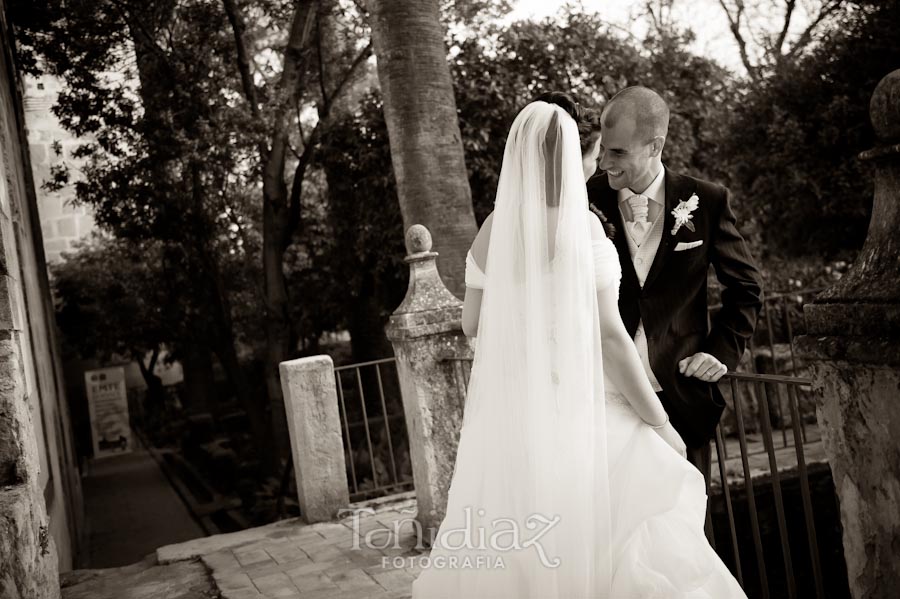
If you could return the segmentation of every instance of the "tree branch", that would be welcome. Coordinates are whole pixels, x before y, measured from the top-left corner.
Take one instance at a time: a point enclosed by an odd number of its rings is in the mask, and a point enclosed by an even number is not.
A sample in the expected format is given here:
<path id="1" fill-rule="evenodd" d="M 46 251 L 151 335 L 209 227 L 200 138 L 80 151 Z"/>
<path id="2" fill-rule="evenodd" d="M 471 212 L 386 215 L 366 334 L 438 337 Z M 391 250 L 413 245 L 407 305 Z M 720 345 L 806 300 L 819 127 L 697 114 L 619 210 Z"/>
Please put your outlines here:
<path id="1" fill-rule="evenodd" d="M 234 0 L 222 0 L 225 11 L 232 28 L 235 41 L 238 68 L 240 73 L 244 94 L 249 104 L 252 115 L 256 118 L 260 118 L 260 113 L 256 87 L 253 81 L 250 69 L 250 62 L 244 40 L 244 34 L 246 30 L 246 26 Z"/>
<path id="2" fill-rule="evenodd" d="M 796 4 L 796 0 L 786 0 L 786 5 L 782 29 L 777 38 L 774 48 L 777 57 L 781 57 L 783 53 L 783 48 L 785 40 L 789 32 L 793 14 Z"/>
<path id="3" fill-rule="evenodd" d="M 811 43 L 815 31 L 820 24 L 828 17 L 835 13 L 844 4 L 846 0 L 830 0 L 826 5 L 822 7 L 818 14 L 807 27 L 792 46 L 791 50 L 787 53 L 787 57 L 793 58 L 807 46 Z"/>
<path id="4" fill-rule="evenodd" d="M 357 73 L 360 66 L 369 58 L 372 48 L 372 43 L 371 38 L 366 45 L 355 58 L 351 65 L 347 70 L 339 81 L 337 86 L 330 96 L 328 97 L 324 107 L 324 117 L 328 115 L 334 103 L 344 91 L 346 87 Z"/>
<path id="5" fill-rule="evenodd" d="M 325 81 L 325 74 L 324 59 L 322 49 L 322 36 L 320 23 L 321 19 L 321 16 L 317 14 L 316 21 L 316 45 L 318 64 L 319 84 L 322 102 L 327 102 L 327 95 Z"/>
<path id="6" fill-rule="evenodd" d="M 131 14 L 126 7 L 122 6 L 122 3 L 117 0 L 111 0 L 110 4 L 114 7 L 123 19 L 129 28 L 136 28 L 140 33 L 146 42 L 146 46 L 157 56 L 170 74 L 175 72 L 169 60 L 169 55 L 156 42 L 154 38 L 144 25 L 142 20 L 138 18 L 132 18 Z"/>
<path id="7" fill-rule="evenodd" d="M 746 42 L 741 31 L 741 20 L 744 14 L 745 7 L 742 0 L 736 0 L 735 5 L 735 12 L 733 15 L 731 10 L 724 0 L 719 0 L 719 3 L 725 13 L 729 23 L 729 28 L 737 44 L 742 63 L 747 71 L 749 76 L 754 80 L 759 80 L 759 73 L 757 67 L 752 64 L 748 55 Z"/>
<path id="8" fill-rule="evenodd" d="M 337 86 L 330 96 L 325 99 L 319 115 L 319 120 L 307 140 L 294 172 L 291 189 L 289 205 L 288 230 L 293 232 L 299 226 L 300 218 L 300 203 L 302 192 L 302 185 L 306 168 L 312 160 L 323 125 L 327 123 L 333 104 L 341 95 L 360 67 L 370 55 L 372 46 L 371 38 L 366 46 L 359 53 L 349 67 L 344 73 Z"/>
<path id="9" fill-rule="evenodd" d="M 272 182 L 283 178 L 284 161 L 288 138 L 287 116 L 300 97 L 311 30 L 318 11 L 318 3 L 312 0 L 304 0 L 297 4 L 292 21 L 288 43 L 284 55 L 284 66 L 276 93 L 274 110 L 275 114 L 272 124 L 272 145 L 266 168 L 266 175 Z"/>

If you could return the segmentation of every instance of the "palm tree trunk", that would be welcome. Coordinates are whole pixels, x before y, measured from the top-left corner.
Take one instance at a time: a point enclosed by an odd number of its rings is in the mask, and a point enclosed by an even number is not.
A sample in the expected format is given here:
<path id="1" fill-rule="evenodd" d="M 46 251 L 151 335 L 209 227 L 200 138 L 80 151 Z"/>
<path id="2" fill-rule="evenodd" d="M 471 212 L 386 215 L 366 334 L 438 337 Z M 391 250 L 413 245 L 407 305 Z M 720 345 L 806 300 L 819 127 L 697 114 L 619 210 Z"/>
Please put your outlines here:
<path id="1" fill-rule="evenodd" d="M 438 0 L 368 0 L 374 45 L 401 211 L 406 230 L 414 224 L 423 224 L 432 232 L 441 276 L 448 288 L 460 298 L 464 292 L 465 256 L 477 231 L 466 169 L 456 106 L 443 35 Z"/>

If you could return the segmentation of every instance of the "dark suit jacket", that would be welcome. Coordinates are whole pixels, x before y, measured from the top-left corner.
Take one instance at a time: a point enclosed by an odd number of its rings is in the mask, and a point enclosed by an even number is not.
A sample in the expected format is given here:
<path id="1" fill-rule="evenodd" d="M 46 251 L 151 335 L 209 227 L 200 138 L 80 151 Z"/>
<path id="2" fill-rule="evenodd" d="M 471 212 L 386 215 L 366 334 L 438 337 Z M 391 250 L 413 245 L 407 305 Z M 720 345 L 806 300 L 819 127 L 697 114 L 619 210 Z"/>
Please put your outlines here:
<path id="1" fill-rule="evenodd" d="M 761 305 L 761 279 L 744 240 L 736 228 L 728 190 L 720 185 L 665 170 L 665 217 L 663 238 L 642 290 L 634 269 L 618 204 L 617 192 L 609 187 L 606 176 L 595 177 L 588 184 L 589 201 L 617 228 L 614 238 L 622 268 L 619 308 L 625 327 L 633 337 L 641 318 L 647 335 L 650 365 L 664 391 L 663 401 L 673 425 L 689 447 L 702 446 L 713 436 L 725 404 L 717 385 L 678 373 L 678 361 L 699 351 L 713 355 L 732 371 L 736 368 L 754 328 Z M 671 234 L 675 220 L 672 211 L 681 199 L 687 201 L 694 192 L 699 197 L 699 207 L 692 213 L 695 232 L 682 225 L 675 235 Z M 707 312 L 707 274 L 711 263 L 723 288 L 721 309 L 710 324 Z M 677 243 L 700 240 L 704 243 L 696 248 L 674 252 Z"/>

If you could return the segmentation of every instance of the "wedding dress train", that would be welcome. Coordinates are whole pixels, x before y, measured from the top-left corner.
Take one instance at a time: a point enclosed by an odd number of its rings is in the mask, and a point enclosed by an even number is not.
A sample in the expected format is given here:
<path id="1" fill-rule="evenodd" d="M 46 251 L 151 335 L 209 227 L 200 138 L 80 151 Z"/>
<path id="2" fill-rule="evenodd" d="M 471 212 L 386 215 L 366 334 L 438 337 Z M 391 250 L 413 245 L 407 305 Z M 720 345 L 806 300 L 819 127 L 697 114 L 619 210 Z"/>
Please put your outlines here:
<path id="1" fill-rule="evenodd" d="M 599 308 L 614 310 L 621 270 L 614 244 L 604 237 L 594 242 L 582 169 L 578 132 L 574 121 L 558 107 L 535 101 L 521 110 L 510 130 L 500 174 L 484 273 L 469 254 L 466 271 L 466 286 L 482 290 L 475 354 L 446 509 L 427 563 L 412 587 L 413 599 L 679 599 L 747 599 L 740 587 L 704 536 L 706 493 L 703 475 L 645 423 L 604 375 Z"/>
<path id="2" fill-rule="evenodd" d="M 605 421 L 601 434 L 606 437 L 611 525 L 610 578 L 596 593 L 570 599 L 743 599 L 747 596 L 706 539 L 704 528 L 707 497 L 703 475 L 644 423 L 607 378 Z M 480 562 L 471 561 L 469 567 L 427 567 L 413 584 L 413 599 L 448 599 L 545 597 L 534 590 L 554 586 L 555 572 L 532 553 L 518 554 L 511 560 L 505 555 L 484 551 Z M 495 465 L 485 458 L 497 451 L 492 445 L 493 433 L 475 422 L 461 431 L 457 461 L 448 499 L 447 516 L 438 532 L 465 526 L 462 505 L 490 505 L 491 483 L 483 478 Z M 620 273 L 615 247 L 605 239 L 593 243 L 596 274 L 599 287 L 618 280 Z M 479 286 L 484 277 L 470 255 L 467 266 L 469 285 Z M 431 555 L 432 564 L 439 555 L 446 559 L 459 552 L 438 550 Z M 489 573 L 475 582 L 472 572 L 476 567 Z M 506 568 L 493 568 L 499 556 Z"/>

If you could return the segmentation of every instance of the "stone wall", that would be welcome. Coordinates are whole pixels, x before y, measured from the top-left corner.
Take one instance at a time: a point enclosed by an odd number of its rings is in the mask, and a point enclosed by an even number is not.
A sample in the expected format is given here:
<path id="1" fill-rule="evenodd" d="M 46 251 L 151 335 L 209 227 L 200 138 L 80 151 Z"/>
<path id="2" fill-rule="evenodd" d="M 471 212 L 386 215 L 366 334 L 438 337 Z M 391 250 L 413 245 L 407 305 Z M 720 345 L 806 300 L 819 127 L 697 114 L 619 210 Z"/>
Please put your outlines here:
<path id="1" fill-rule="evenodd" d="M 61 252 L 71 250 L 74 242 L 89 235 L 96 228 L 90 207 L 73 205 L 75 195 L 74 186 L 70 184 L 58 191 L 47 191 L 40 186 L 51 178 L 52 167 L 68 166 L 73 179 L 77 178 L 80 161 L 73 158 L 72 153 L 82 142 L 63 129 L 58 120 L 51 111 L 61 88 L 60 81 L 46 74 L 38 78 L 24 77 L 25 92 L 24 97 L 25 120 L 44 248 L 47 261 L 53 263 L 61 260 Z"/>
<path id="2" fill-rule="evenodd" d="M 0 598 L 59 597 L 58 570 L 70 570 L 81 527 L 80 481 L 74 459 L 69 416 L 64 398 L 57 337 L 26 137 L 21 83 L 15 70 L 11 38 L 4 5 L 0 0 Z"/>

